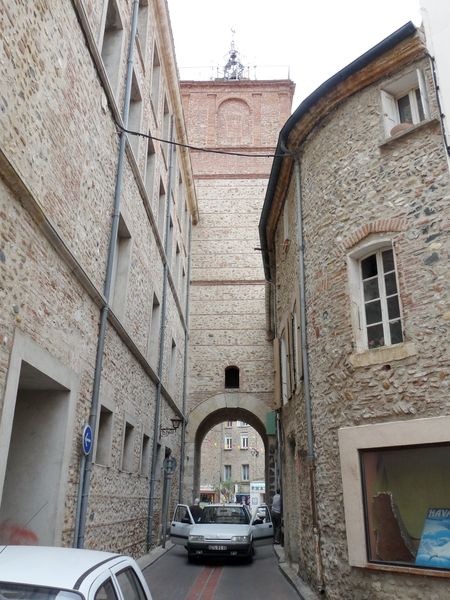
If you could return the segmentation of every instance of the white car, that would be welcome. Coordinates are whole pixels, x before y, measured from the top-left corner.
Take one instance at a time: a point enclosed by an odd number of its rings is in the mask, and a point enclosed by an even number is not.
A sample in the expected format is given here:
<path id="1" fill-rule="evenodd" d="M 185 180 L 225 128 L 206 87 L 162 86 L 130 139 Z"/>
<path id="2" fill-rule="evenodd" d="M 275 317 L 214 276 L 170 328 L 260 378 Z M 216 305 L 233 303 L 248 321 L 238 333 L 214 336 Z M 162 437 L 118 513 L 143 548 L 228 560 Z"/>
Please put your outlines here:
<path id="1" fill-rule="evenodd" d="M 188 506 L 180 504 L 176 508 L 171 524 L 170 533 L 170 538 L 173 543 L 182 545 L 187 549 L 189 562 L 205 556 L 226 557 L 242 557 L 252 561 L 255 546 L 267 545 L 272 544 L 274 531 L 269 509 L 265 506 L 258 507 L 259 515 L 264 510 L 265 520 L 251 515 L 247 506 L 236 504 L 212 504 L 205 506 L 199 521 L 195 524 Z"/>
<path id="2" fill-rule="evenodd" d="M 22 546 L 0 546 L 0 599 L 6 600 L 152 600 L 151 594 L 142 572 L 136 562 L 130 557 L 107 552 L 56 547 Z"/>

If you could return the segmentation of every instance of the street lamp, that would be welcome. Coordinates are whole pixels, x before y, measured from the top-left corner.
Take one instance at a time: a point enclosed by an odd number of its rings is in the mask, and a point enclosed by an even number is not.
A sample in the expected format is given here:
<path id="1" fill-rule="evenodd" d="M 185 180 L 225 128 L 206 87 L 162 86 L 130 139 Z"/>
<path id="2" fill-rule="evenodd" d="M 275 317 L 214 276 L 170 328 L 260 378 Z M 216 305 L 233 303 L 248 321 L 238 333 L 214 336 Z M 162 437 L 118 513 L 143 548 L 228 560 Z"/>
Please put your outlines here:
<path id="1" fill-rule="evenodd" d="M 166 428 L 160 427 L 160 432 L 162 436 L 168 435 L 172 433 L 177 430 L 183 421 L 183 419 L 177 418 L 171 418 L 172 426 L 171 428 Z"/>

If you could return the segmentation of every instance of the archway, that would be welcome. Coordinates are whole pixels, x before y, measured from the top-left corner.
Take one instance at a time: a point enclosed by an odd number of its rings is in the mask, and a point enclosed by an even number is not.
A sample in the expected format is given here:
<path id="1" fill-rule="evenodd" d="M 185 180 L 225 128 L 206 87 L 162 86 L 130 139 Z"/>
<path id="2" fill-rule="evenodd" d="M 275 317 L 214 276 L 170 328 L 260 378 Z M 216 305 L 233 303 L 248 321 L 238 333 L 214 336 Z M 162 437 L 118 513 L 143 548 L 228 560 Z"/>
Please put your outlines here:
<path id="1" fill-rule="evenodd" d="M 195 407 L 190 414 L 186 430 L 185 446 L 186 452 L 185 457 L 184 487 L 183 494 L 185 502 L 190 502 L 199 495 L 200 487 L 201 455 L 202 443 L 207 433 L 215 426 L 225 421 L 244 421 L 254 428 L 261 437 L 265 452 L 265 476 L 267 499 L 273 494 L 276 479 L 275 452 L 275 438 L 274 431 L 267 431 L 268 416 L 271 412 L 261 399 L 255 395 L 228 392 L 216 395 Z"/>

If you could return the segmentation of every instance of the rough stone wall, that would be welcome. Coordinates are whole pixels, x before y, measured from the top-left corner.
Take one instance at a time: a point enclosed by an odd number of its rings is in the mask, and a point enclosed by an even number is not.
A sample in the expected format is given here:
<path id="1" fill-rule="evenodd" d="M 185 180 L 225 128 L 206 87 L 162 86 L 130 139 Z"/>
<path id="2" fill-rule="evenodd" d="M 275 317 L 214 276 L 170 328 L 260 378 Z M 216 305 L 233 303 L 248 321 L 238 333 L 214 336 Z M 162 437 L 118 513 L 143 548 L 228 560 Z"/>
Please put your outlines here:
<path id="1" fill-rule="evenodd" d="M 95 53 L 88 50 L 87 39 L 98 41 L 103 2 L 55 3 L 42 0 L 36 3 L 0 2 L 2 50 L 0 112 L 0 298 L 0 393 L 2 416 L 11 408 L 3 406 L 15 331 L 21 331 L 59 363 L 75 374 L 79 387 L 71 436 L 72 441 L 65 484 L 63 532 L 55 544 L 72 545 L 81 456 L 81 431 L 88 418 L 92 395 L 96 350 L 112 216 L 118 156 L 118 136 L 111 107 L 120 115 L 121 111 L 130 23 L 130 2 L 118 2 L 124 26 L 124 46 L 120 68 L 121 80 L 118 99 L 111 96 L 100 80 L 101 63 L 94 63 Z M 140 138 L 137 157 L 128 147 L 124 169 L 120 210 L 131 236 L 131 256 L 124 313 L 108 322 L 99 401 L 113 407 L 113 434 L 110 466 L 94 464 L 87 517 L 86 546 L 140 555 L 145 551 L 150 473 L 140 474 L 142 434 L 146 434 L 153 445 L 156 386 L 156 361 L 149 354 L 149 336 L 153 291 L 162 299 L 163 258 L 155 227 L 156 198 L 144 192 L 146 141 Z M 176 281 L 168 287 L 167 320 L 162 381 L 171 396 L 169 401 L 162 395 L 162 424 L 169 427 L 175 404 L 181 409 L 185 336 L 180 304 L 185 292 Z M 166 67 L 171 49 L 161 42 L 160 24 L 149 2 L 147 55 L 136 52 L 135 71 L 143 97 L 142 128 L 159 135 L 161 115 L 153 110 L 149 97 L 152 42 L 158 41 L 162 66 L 161 98 L 165 91 L 172 113 L 179 87 Z M 186 200 L 192 206 L 192 191 L 177 187 L 174 191 L 173 236 L 180 248 L 180 267 L 186 270 L 187 254 Z M 125 417 L 133 419 L 136 431 L 131 473 L 121 468 Z M 167 162 L 155 141 L 157 183 L 161 178 L 167 190 Z M 180 464 L 180 431 L 162 441 L 162 448 L 170 448 Z M 156 474 L 154 530 L 159 526 L 161 458 Z M 184 183 L 192 179 L 184 161 L 179 160 L 176 175 L 182 174 Z M 84 7 L 87 20 L 85 32 L 76 12 L 78 4 Z M 176 344 L 176 369 L 168 368 L 173 338 Z M 178 491 L 178 471 L 172 482 L 172 506 Z"/>
<path id="2" fill-rule="evenodd" d="M 326 598 L 361 600 L 418 600 L 424 596 L 443 600 L 448 594 L 448 579 L 350 568 L 348 562 L 337 432 L 340 427 L 437 416 L 448 414 L 449 375 L 450 357 L 448 344 L 441 342 L 449 336 L 450 276 L 448 261 L 450 246 L 450 181 L 431 78 L 427 61 L 416 65 L 425 68 L 432 120 L 390 142 L 384 143 L 380 94 L 385 79 L 351 96 L 314 129 L 302 146 L 301 173 L 304 216 L 306 294 L 309 354 L 316 462 L 314 475 Z M 418 354 L 366 366 L 355 366 L 352 357 L 355 353 L 347 270 L 347 254 L 352 245 L 371 231 L 391 232 L 394 236 L 406 341 L 414 344 Z M 301 388 L 283 409 L 283 430 L 299 453 L 297 457 L 285 447 L 285 499 L 286 529 L 295 531 L 296 542 L 288 532 L 288 552 L 299 565 L 299 571 L 315 588 L 319 581 L 312 529 L 312 516 L 305 437 L 305 411 Z M 291 243 L 287 253 L 283 248 L 284 235 L 279 223 L 276 239 L 277 314 L 282 316 L 288 310 L 293 287 L 297 285 L 296 245 Z M 295 199 L 292 180 L 287 199 L 290 223 L 295 224 Z M 300 496 L 300 512 L 292 503 L 296 487 Z M 295 463 L 297 467 L 297 480 L 291 480 Z"/>

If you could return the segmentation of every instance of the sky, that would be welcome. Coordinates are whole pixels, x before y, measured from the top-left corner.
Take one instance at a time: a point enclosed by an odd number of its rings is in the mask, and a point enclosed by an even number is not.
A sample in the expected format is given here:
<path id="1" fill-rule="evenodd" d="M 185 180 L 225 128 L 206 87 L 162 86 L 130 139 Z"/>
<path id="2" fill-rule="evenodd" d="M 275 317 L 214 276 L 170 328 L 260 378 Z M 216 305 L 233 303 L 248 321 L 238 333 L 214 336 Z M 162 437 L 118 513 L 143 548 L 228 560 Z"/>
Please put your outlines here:
<path id="1" fill-rule="evenodd" d="M 233 38 L 243 64 L 250 67 L 250 76 L 262 79 L 290 78 L 297 84 L 292 110 L 304 99 L 330 77 L 409 21 L 417 26 L 421 25 L 420 0 L 204 0 L 168 0 L 178 66 L 181 79 L 206 79 L 216 75 L 218 66 L 223 67 L 226 63 Z"/>

